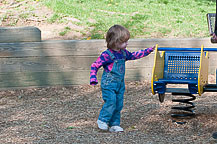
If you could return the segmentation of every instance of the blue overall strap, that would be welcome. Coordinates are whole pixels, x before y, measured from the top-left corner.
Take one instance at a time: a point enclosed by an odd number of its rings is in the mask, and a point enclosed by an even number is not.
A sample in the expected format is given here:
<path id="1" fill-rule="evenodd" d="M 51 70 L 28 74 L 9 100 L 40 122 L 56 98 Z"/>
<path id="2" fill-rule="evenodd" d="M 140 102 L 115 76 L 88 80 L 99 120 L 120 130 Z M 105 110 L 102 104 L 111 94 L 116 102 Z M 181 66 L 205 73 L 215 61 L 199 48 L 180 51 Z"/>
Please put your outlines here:
<path id="1" fill-rule="evenodd" d="M 113 61 L 115 58 L 115 57 L 109 50 L 108 48 L 106 51 L 112 59 Z"/>
<path id="2" fill-rule="evenodd" d="M 125 61 L 126 59 L 126 52 L 123 50 L 121 50 L 124 56 Z"/>

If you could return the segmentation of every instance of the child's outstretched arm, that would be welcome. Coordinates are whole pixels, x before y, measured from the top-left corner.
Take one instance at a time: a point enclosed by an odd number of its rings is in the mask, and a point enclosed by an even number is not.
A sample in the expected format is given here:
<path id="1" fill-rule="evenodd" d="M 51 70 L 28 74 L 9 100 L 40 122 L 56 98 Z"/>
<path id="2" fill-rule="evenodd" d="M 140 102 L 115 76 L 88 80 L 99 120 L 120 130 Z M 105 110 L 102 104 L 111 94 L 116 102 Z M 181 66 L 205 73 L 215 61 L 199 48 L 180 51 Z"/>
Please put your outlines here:
<path id="1" fill-rule="evenodd" d="M 140 50 L 136 52 L 132 52 L 132 53 L 126 50 L 126 59 L 128 60 L 132 60 L 139 59 L 148 55 L 155 50 L 155 46 L 153 46 L 153 47 L 145 49 L 146 50 Z"/>

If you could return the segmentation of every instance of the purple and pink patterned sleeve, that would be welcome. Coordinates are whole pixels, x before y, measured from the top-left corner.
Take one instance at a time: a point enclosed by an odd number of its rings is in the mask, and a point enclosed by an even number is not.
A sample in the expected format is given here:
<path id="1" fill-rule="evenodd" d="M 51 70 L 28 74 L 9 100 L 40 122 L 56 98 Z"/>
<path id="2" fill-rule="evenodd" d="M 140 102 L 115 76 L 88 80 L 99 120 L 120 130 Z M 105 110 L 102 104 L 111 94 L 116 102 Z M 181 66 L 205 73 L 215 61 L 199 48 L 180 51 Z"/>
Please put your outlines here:
<path id="1" fill-rule="evenodd" d="M 148 48 L 144 50 L 140 50 L 136 52 L 132 52 L 132 53 L 127 50 L 126 51 L 126 59 L 128 60 L 132 60 L 139 59 L 150 54 L 153 50 L 153 48 Z"/>
<path id="2" fill-rule="evenodd" d="M 109 55 L 105 52 L 103 52 L 91 66 L 90 79 L 90 85 L 94 85 L 98 84 L 97 75 L 97 73 L 101 66 L 103 66 L 112 61 Z"/>
<path id="3" fill-rule="evenodd" d="M 105 52 L 107 51 L 103 52 L 91 66 L 90 79 L 90 85 L 94 85 L 98 84 L 97 75 L 98 70 L 103 66 L 104 66 L 104 70 L 107 71 L 111 71 L 113 66 L 113 61 L 107 52 Z M 153 50 L 153 48 L 146 48 L 148 49 L 138 51 L 136 52 L 132 52 L 132 53 L 125 49 L 126 55 L 126 60 L 133 60 L 141 58 L 150 54 Z"/>

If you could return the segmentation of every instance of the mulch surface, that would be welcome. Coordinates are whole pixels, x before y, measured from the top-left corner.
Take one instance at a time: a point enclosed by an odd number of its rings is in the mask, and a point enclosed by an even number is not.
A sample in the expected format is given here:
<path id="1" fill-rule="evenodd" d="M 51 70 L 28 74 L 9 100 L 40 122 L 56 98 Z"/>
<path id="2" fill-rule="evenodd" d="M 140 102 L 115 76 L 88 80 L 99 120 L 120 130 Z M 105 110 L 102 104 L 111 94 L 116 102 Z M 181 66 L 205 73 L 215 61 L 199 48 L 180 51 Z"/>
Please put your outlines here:
<path id="1" fill-rule="evenodd" d="M 217 131 L 217 93 L 205 93 L 201 96 L 196 96 L 196 100 L 192 102 L 196 104 L 195 110 L 196 116 L 194 117 L 182 119 L 173 119 L 171 116 L 172 111 L 171 107 L 179 104 L 172 102 L 174 96 L 167 94 L 163 103 L 159 103 L 157 95 L 152 96 L 150 88 L 150 83 L 145 81 L 141 82 L 127 82 L 126 84 L 125 101 L 122 113 L 122 119 L 121 126 L 126 130 L 122 133 L 118 133 L 102 132 L 97 128 L 96 121 L 100 110 L 103 103 L 99 86 L 93 87 L 88 85 L 76 86 L 70 86 L 64 87 L 60 86 L 40 88 L 17 89 L 11 90 L 0 90 L 0 143 L 14 143 L 18 144 L 31 143 L 61 144 L 68 143 L 106 143 L 110 144 L 119 143 L 129 144 L 134 143 L 139 144 L 150 143 L 167 143 L 171 144 L 184 143 L 208 143 L 213 144 L 217 143 L 217 139 L 212 138 L 213 133 Z M 180 121 L 185 123 L 183 124 L 179 124 Z"/>

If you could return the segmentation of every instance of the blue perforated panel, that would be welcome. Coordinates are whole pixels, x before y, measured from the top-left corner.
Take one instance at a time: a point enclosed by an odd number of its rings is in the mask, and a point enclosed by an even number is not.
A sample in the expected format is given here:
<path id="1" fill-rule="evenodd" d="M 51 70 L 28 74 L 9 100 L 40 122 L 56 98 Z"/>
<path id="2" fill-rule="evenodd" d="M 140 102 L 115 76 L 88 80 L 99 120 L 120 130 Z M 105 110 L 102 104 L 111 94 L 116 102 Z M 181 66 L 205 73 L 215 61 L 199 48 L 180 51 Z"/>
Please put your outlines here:
<path id="1" fill-rule="evenodd" d="M 199 68 L 200 66 L 200 52 L 181 52 L 167 51 L 166 53 L 165 51 L 165 55 L 164 74 L 164 79 L 179 80 L 197 80 Z"/>

